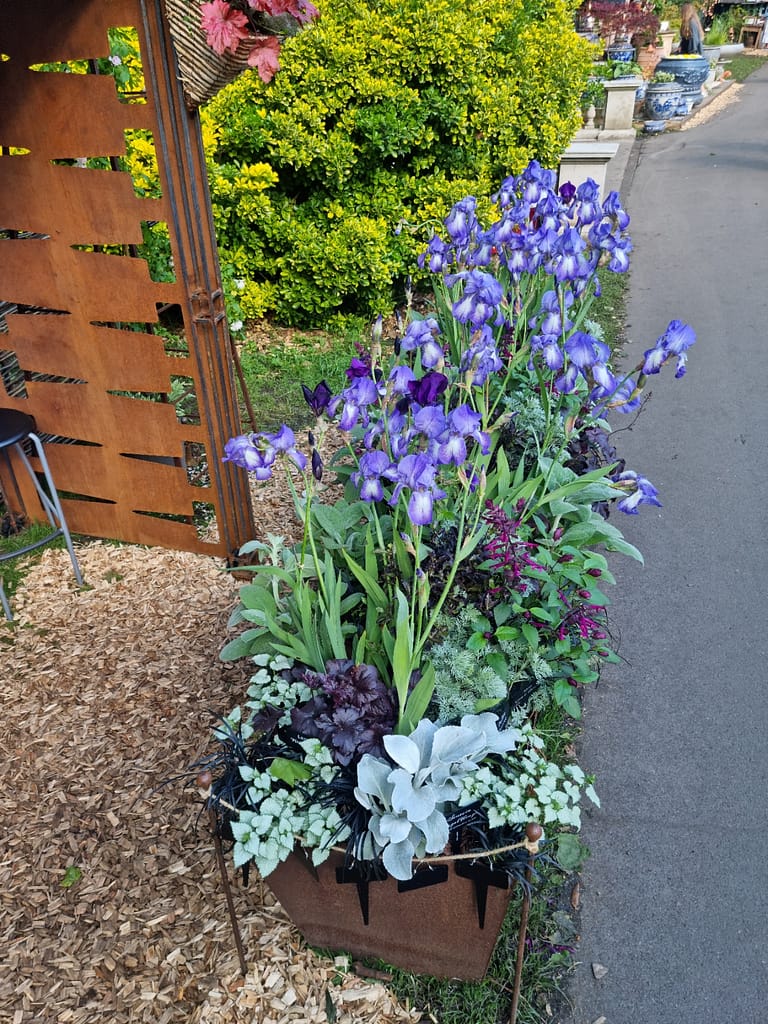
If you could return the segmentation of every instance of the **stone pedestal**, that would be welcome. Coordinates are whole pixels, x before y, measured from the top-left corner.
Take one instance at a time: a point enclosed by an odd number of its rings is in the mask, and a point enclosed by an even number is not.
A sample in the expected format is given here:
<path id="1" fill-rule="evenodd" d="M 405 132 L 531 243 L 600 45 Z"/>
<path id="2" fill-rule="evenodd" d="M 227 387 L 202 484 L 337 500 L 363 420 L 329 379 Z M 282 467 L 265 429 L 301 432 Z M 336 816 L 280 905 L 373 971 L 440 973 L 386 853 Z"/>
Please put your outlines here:
<path id="1" fill-rule="evenodd" d="M 603 131 L 626 131 L 632 128 L 635 98 L 638 87 L 642 84 L 642 79 L 635 77 L 630 78 L 623 78 L 604 82 L 606 94 L 606 104 Z"/>
<path id="2" fill-rule="evenodd" d="M 607 142 L 577 141 L 571 144 L 561 158 L 559 170 L 558 185 L 569 182 L 577 187 L 591 177 L 600 188 L 600 195 L 604 193 L 608 161 L 615 156 L 618 150 L 618 144 Z"/>

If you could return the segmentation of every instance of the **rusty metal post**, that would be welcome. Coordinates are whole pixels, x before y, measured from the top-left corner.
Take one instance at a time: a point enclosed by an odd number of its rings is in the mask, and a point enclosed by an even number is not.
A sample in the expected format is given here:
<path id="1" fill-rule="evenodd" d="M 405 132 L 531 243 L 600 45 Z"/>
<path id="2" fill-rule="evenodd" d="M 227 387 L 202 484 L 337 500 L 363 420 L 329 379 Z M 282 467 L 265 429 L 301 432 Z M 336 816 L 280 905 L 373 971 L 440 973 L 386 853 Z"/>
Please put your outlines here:
<path id="1" fill-rule="evenodd" d="M 241 970 L 243 977 L 247 975 L 247 968 L 244 949 L 226 865 L 221 839 L 218 833 L 216 814 L 213 808 L 209 808 L 209 816 L 214 839 L 217 861 L 227 902 L 228 910 Z"/>
<path id="2" fill-rule="evenodd" d="M 521 987 L 530 904 L 530 887 L 532 876 L 532 867 L 538 848 L 538 844 L 543 833 L 541 826 L 535 823 L 530 823 L 526 828 L 526 837 L 529 843 L 528 862 L 525 874 L 526 885 L 524 889 L 519 930 L 515 974 L 513 987 L 512 1004 L 510 1014 L 510 1024 L 516 1024 Z"/>

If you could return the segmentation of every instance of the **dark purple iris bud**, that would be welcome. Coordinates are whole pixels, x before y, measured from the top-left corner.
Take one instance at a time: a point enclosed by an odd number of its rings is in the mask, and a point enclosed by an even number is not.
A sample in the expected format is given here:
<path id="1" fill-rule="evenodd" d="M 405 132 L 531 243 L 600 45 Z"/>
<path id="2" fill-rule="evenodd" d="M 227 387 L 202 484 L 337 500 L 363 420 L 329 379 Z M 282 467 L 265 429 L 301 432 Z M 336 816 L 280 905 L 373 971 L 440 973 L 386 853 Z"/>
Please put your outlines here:
<path id="1" fill-rule="evenodd" d="M 332 392 L 324 379 L 313 390 L 302 383 L 302 389 L 305 400 L 316 417 L 320 417 L 327 407 L 332 396 Z"/>
<path id="2" fill-rule="evenodd" d="M 576 193 L 576 187 L 570 182 L 566 182 L 559 188 L 559 193 L 561 197 L 566 203 L 570 203 L 573 199 Z"/>
<path id="3" fill-rule="evenodd" d="M 412 381 L 408 384 L 408 390 L 413 401 L 422 406 L 433 404 L 443 395 L 448 386 L 448 380 L 446 376 L 434 370 L 418 380 Z"/>
<path id="4" fill-rule="evenodd" d="M 311 457 L 311 466 L 313 475 L 318 482 L 322 480 L 323 470 L 323 461 L 317 449 L 313 447 Z"/>

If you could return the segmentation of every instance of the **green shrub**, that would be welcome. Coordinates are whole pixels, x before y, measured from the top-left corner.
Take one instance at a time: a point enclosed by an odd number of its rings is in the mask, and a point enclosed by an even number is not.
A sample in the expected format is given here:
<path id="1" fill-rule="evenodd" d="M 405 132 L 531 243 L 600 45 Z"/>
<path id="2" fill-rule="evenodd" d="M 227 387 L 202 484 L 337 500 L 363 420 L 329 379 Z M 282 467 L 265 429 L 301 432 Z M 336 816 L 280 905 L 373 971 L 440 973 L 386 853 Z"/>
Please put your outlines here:
<path id="1" fill-rule="evenodd" d="M 254 72 L 246 73 L 211 102 L 204 113 L 214 211 L 222 257 L 247 284 L 240 298 L 245 315 L 254 318 L 273 311 L 282 322 L 305 326 L 321 325 L 337 313 L 374 314 L 391 308 L 393 291 L 450 205 L 468 193 L 487 195 L 507 175 L 521 170 L 532 157 L 553 166 L 580 123 L 579 101 L 590 67 L 589 46 L 573 32 L 572 0 L 432 0 L 334 0 L 317 25 L 285 43 L 276 80 L 266 87 Z"/>

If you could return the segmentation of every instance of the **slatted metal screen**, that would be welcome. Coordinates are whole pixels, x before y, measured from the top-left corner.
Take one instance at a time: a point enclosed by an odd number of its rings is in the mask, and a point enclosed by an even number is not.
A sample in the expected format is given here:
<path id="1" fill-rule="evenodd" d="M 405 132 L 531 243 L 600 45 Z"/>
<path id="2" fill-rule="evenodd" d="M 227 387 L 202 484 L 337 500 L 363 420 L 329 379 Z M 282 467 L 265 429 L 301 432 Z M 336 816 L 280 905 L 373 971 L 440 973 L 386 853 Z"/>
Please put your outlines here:
<path id="1" fill-rule="evenodd" d="M 48 456 L 73 533 L 228 555 L 254 533 L 245 479 L 220 459 L 226 439 L 241 430 L 197 115 L 185 110 L 161 0 L 39 0 L 7 6 L 0 18 L 0 405 L 30 413 L 47 439 Z M 119 92 L 114 77 L 97 72 L 109 54 L 109 34 L 117 27 L 136 31 L 145 85 L 139 93 Z M 125 168 L 127 140 L 136 132 L 157 161 L 159 184 L 149 197 Z M 152 280 L 159 276 L 139 249 L 148 230 L 168 234 L 173 280 Z M 34 515 L 35 493 L 22 487 L 22 501 Z M 161 330 L 161 317 L 171 310 L 175 331 Z M 219 538 L 200 526 L 213 516 Z M 73 72 L 72 63 L 85 61 L 86 73 Z"/>

